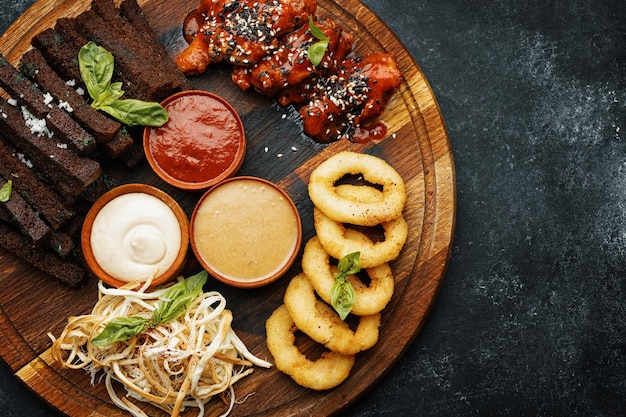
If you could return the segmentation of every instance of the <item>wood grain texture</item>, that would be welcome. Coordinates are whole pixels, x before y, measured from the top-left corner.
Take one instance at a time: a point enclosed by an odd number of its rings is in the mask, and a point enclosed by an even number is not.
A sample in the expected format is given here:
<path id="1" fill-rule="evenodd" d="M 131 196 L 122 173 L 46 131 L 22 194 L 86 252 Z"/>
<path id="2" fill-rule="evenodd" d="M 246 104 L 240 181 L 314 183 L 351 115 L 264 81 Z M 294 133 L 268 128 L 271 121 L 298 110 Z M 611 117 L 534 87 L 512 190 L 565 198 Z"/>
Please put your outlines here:
<path id="1" fill-rule="evenodd" d="M 242 92 L 230 82 L 229 66 L 215 65 L 207 74 L 191 79 L 196 87 L 215 92 L 228 99 L 240 114 L 247 132 L 248 150 L 239 174 L 259 176 L 279 184 L 295 201 L 302 219 L 304 242 L 314 235 L 312 205 L 307 194 L 307 183 L 311 170 L 330 155 L 345 149 L 381 156 L 399 171 L 406 183 L 408 195 L 405 216 L 411 230 L 401 257 L 391 264 L 397 281 L 393 300 L 383 312 L 380 339 L 375 347 L 359 355 L 350 377 L 338 388 L 325 392 L 316 392 L 298 387 L 290 378 L 273 369 L 259 369 L 236 386 L 237 396 L 253 395 L 233 409 L 233 416 L 322 416 L 336 414 L 373 387 L 403 353 L 423 324 L 439 290 L 449 260 L 454 229 L 456 201 L 454 163 L 445 125 L 435 98 L 422 71 L 398 40 L 379 19 L 357 0 L 335 1 L 319 0 L 319 12 L 328 14 L 355 35 L 356 50 L 360 53 L 388 51 L 395 55 L 404 78 L 403 84 L 393 97 L 381 118 L 389 127 L 389 137 L 377 143 L 357 144 L 344 141 L 322 146 L 305 137 L 293 109 L 281 108 L 270 100 L 251 92 Z M 69 316 L 88 313 L 96 300 L 96 282 L 87 282 L 79 288 L 69 289 L 0 249 L 0 353 L 19 378 L 54 407 L 71 417 L 127 415 L 111 404 L 102 383 L 92 386 L 85 372 L 62 370 L 50 359 L 48 332 L 59 334 Z M 264 322 L 280 303 L 289 278 L 301 270 L 299 258 L 290 272 L 279 282 L 259 290 L 236 290 L 211 281 L 208 285 L 224 294 L 234 315 L 233 327 L 255 355 L 272 360 L 265 343 Z M 15 65 L 28 47 L 31 38 L 63 16 L 74 16 L 89 7 L 89 3 L 78 0 L 39 0 L 0 38 L 0 52 Z M 180 34 L 180 25 L 186 13 L 196 7 L 196 0 L 146 0 L 141 3 L 151 24 L 173 56 L 185 45 Z M 199 195 L 169 188 L 145 166 L 123 173 L 123 182 L 146 182 L 167 191 L 190 213 Z M 205 415 L 219 415 L 225 408 L 215 401 Z M 162 412 L 154 409 L 150 415 L 161 416 Z"/>

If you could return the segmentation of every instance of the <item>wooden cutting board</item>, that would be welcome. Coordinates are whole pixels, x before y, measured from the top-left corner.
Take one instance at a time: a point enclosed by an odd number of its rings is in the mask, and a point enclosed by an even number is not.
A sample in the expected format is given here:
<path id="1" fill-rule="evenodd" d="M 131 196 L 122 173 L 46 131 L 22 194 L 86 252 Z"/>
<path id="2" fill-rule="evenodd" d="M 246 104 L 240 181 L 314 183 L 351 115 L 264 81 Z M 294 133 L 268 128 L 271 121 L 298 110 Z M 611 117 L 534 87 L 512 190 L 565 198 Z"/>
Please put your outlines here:
<path id="1" fill-rule="evenodd" d="M 396 280 L 395 292 L 391 302 L 383 312 L 379 341 L 373 348 L 358 355 L 350 377 L 335 390 L 317 392 L 299 387 L 292 380 L 275 369 L 259 369 L 235 387 L 239 398 L 255 393 L 233 409 L 233 416 L 323 416 L 338 413 L 374 386 L 403 353 L 421 328 L 438 292 L 449 260 L 454 229 L 456 200 L 453 156 L 443 119 L 435 98 L 422 71 L 400 42 L 368 8 L 356 0 L 318 0 L 319 12 L 327 14 L 354 34 L 357 52 L 389 52 L 395 55 L 405 80 L 380 118 L 388 125 L 388 135 L 383 141 L 355 144 L 344 140 L 328 145 L 317 144 L 302 134 L 301 125 L 293 109 L 282 108 L 270 100 L 252 92 L 242 92 L 230 82 L 230 67 L 217 65 L 206 74 L 191 79 L 197 87 L 218 93 L 230 101 L 240 114 L 246 128 L 248 144 L 247 154 L 239 174 L 260 176 L 281 185 L 295 201 L 302 217 L 304 242 L 314 235 L 312 205 L 306 192 L 310 171 L 329 155 L 345 149 L 373 154 L 383 158 L 396 168 L 406 182 L 408 195 L 405 216 L 410 228 L 408 240 L 400 257 L 391 264 Z M 102 383 L 92 386 L 89 376 L 82 371 L 61 370 L 51 359 L 47 349 L 51 343 L 47 333 L 59 334 L 69 316 L 89 313 L 97 298 L 96 282 L 88 281 L 79 288 L 69 288 L 0 249 L 0 353 L 19 379 L 58 410 L 73 417 L 126 415 L 111 403 Z M 208 286 L 223 293 L 234 316 L 233 327 L 255 355 L 271 360 L 265 341 L 264 322 L 280 303 L 289 278 L 301 270 L 299 258 L 290 272 L 277 283 L 259 290 L 238 290 L 210 281 Z M 13 24 L 0 40 L 0 53 L 16 65 L 35 34 L 53 25 L 58 17 L 75 16 L 90 6 L 84 0 L 40 0 Z M 180 29 L 183 17 L 197 6 L 197 0 L 145 0 L 140 2 L 153 28 L 174 56 L 185 44 Z M 144 165 L 125 174 L 124 181 L 150 183 L 171 193 L 190 215 L 199 195 L 172 189 L 163 183 Z M 218 415 L 226 409 L 221 403 L 213 402 L 206 415 Z M 154 417 L 164 414 L 154 409 Z"/>

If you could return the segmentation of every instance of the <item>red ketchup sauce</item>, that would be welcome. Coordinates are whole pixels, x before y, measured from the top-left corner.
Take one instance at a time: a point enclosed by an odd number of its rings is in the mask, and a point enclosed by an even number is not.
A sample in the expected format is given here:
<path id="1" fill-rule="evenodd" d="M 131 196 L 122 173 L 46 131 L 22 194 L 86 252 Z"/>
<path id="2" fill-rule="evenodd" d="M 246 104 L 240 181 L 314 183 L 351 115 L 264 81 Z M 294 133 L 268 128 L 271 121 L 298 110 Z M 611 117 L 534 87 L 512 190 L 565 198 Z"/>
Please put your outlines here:
<path id="1" fill-rule="evenodd" d="M 245 135 L 242 123 L 236 112 L 229 104 L 219 97 L 204 91 L 186 91 L 175 95 L 164 101 L 163 105 L 168 113 L 169 119 L 162 127 L 147 129 L 144 139 L 144 144 L 148 161 L 158 175 L 171 184 L 185 189 L 203 189 L 233 174 L 240 167 L 245 149 Z"/>

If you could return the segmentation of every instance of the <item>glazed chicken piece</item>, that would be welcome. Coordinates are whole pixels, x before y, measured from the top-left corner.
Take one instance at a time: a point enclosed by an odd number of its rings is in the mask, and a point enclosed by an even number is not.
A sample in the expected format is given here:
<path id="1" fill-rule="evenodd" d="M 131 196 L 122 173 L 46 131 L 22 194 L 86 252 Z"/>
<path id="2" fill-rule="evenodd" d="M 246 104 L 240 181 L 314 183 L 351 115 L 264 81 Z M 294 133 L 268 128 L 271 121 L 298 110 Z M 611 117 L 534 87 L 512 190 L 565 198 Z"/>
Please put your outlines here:
<path id="1" fill-rule="evenodd" d="M 305 103 L 299 111 L 304 123 L 304 133 L 321 142 L 330 142 L 345 137 L 350 137 L 355 128 L 379 115 L 384 110 L 388 94 L 400 86 L 402 79 L 394 57 L 389 54 L 371 54 L 352 57 L 345 60 L 338 66 L 337 71 L 316 78 L 314 82 L 301 84 L 285 90 L 279 95 L 279 103 L 284 106 L 293 103 Z"/>
<path id="2" fill-rule="evenodd" d="M 343 61 L 352 48 L 352 35 L 338 27 L 331 19 L 321 18 L 313 22 L 325 35 L 329 41 L 328 47 L 321 62 L 316 67 L 311 63 L 308 56 L 308 47 L 319 40 L 312 35 L 308 23 L 280 39 L 278 47 L 252 67 L 235 67 L 232 76 L 233 81 L 243 90 L 253 87 L 259 92 L 268 96 L 273 96 L 287 87 L 296 85 L 313 76 L 336 67 L 337 63 Z"/>
<path id="3" fill-rule="evenodd" d="M 180 70 L 186 74 L 191 75 L 205 72 L 208 65 L 214 62 L 226 61 L 236 65 L 250 66 L 256 63 L 277 47 L 279 37 L 292 31 L 307 21 L 309 16 L 315 13 L 317 6 L 315 0 L 202 0 L 201 6 L 186 18 L 183 32 L 190 45 L 178 56 L 176 61 Z"/>

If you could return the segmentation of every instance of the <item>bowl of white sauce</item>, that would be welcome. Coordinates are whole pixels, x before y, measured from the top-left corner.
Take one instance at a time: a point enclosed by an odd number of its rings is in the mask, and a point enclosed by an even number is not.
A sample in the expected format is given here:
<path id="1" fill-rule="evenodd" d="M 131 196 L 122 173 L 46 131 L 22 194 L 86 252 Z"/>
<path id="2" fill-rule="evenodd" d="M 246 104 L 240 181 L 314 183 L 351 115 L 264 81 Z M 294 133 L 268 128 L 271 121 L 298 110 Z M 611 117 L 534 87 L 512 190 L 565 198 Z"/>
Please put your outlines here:
<path id="1" fill-rule="evenodd" d="M 126 184 L 112 189 L 99 198 L 86 215 L 81 233 L 81 245 L 86 262 L 97 277 L 106 283 L 117 288 L 133 282 L 143 285 L 149 279 L 151 288 L 175 279 L 184 267 L 189 246 L 189 221 L 184 211 L 170 195 L 159 189 L 145 184 Z"/>

